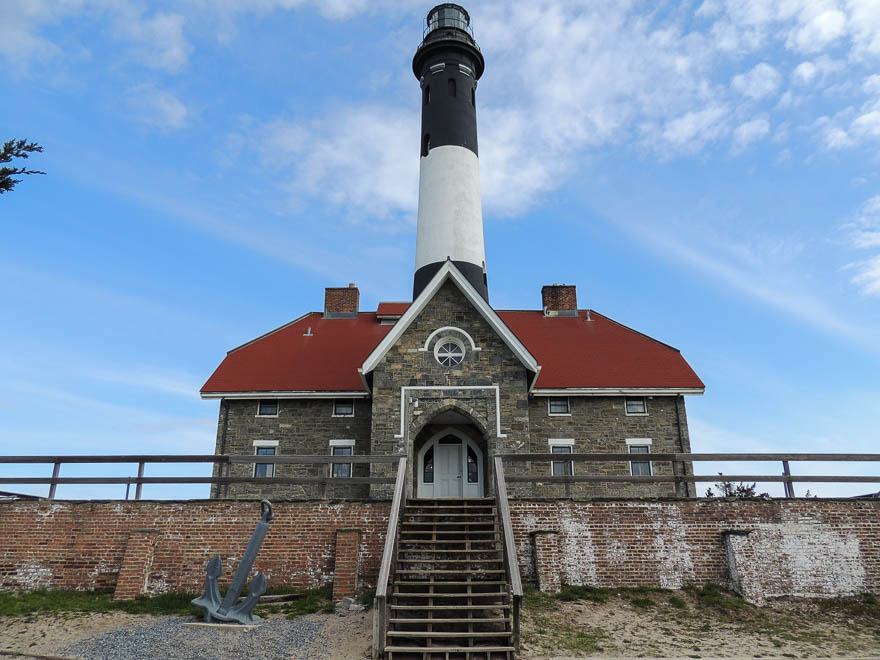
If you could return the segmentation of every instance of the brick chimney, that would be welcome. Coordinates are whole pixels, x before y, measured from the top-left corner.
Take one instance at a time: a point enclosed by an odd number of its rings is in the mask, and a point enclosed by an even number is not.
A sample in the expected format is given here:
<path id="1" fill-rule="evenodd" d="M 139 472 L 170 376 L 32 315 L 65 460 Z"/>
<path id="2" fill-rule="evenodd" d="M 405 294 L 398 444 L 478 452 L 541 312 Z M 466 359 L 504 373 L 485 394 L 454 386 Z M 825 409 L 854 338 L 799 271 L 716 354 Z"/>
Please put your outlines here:
<path id="1" fill-rule="evenodd" d="M 359 291 L 353 282 L 346 287 L 329 287 L 325 289 L 325 295 L 324 318 L 336 318 L 355 317 L 359 309 Z"/>
<path id="2" fill-rule="evenodd" d="M 542 306 L 546 316 L 577 316 L 577 303 L 576 286 L 572 285 L 557 284 L 547 285 L 542 287 Z"/>

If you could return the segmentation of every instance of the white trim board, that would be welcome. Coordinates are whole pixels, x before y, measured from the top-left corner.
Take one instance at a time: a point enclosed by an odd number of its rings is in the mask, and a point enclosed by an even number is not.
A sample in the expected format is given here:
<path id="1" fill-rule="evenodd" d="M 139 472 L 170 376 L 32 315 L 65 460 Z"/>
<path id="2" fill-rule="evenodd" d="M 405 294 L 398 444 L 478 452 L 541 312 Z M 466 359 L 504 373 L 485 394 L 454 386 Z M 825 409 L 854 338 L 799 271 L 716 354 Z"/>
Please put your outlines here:
<path id="1" fill-rule="evenodd" d="M 628 395 L 637 396 L 661 396 L 684 395 L 703 395 L 706 388 L 533 388 L 530 393 L 534 396 L 544 397 L 557 396 L 624 396 Z"/>
<path id="2" fill-rule="evenodd" d="M 342 446 L 347 447 L 354 447 L 357 442 L 353 439 L 332 439 L 328 441 L 330 447 Z"/>
<path id="3" fill-rule="evenodd" d="M 365 360 L 361 368 L 365 375 L 375 369 L 391 348 L 409 327 L 447 280 L 453 281 L 459 289 L 527 369 L 533 372 L 538 372 L 538 362 L 489 305 L 460 272 L 451 260 L 447 260 L 432 279 L 397 322 Z"/>
<path id="4" fill-rule="evenodd" d="M 261 399 L 304 399 L 369 398 L 370 393 L 361 391 L 275 391 L 261 392 L 200 392 L 201 399 L 219 399 L 224 398 L 234 400 Z"/>
<path id="5" fill-rule="evenodd" d="M 280 442 L 276 440 L 254 440 L 252 447 L 278 447 Z"/>
<path id="6" fill-rule="evenodd" d="M 506 438 L 507 434 L 501 434 L 500 395 L 500 388 L 496 385 L 490 386 L 401 386 L 400 416 L 400 434 L 395 434 L 394 439 L 400 439 L 405 437 L 405 421 L 404 408 L 406 401 L 406 390 L 437 390 L 441 391 L 446 390 L 494 390 L 495 394 L 496 412 L 496 438 Z"/>

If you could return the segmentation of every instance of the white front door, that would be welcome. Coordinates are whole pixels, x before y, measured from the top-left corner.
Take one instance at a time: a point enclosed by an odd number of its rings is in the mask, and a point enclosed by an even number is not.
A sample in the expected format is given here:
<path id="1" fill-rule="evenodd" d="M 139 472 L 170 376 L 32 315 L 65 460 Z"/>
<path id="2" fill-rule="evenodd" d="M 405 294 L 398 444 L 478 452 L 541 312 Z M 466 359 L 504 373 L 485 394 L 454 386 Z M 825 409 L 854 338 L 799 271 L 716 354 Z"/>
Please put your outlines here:
<path id="1" fill-rule="evenodd" d="M 442 444 L 438 443 L 435 448 L 435 497 L 442 498 L 462 498 L 462 444 Z"/>

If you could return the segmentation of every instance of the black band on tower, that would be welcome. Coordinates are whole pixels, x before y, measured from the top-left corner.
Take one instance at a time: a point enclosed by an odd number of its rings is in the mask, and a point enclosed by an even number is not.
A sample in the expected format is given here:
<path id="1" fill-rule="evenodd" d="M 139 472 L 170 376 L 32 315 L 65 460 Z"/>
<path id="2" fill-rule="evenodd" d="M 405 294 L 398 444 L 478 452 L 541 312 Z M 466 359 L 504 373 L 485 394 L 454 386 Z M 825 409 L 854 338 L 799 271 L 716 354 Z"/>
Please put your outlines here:
<path id="1" fill-rule="evenodd" d="M 426 34 L 413 59 L 413 71 L 422 88 L 422 156 L 426 157 L 431 148 L 447 145 L 462 146 L 478 154 L 475 104 L 477 81 L 484 71 L 484 59 L 470 32 L 468 13 L 456 5 L 448 4 L 435 7 L 429 15 Z"/>
<path id="2" fill-rule="evenodd" d="M 485 300 L 488 300 L 487 276 L 482 267 L 467 262 L 459 261 L 453 261 L 454 264 L 461 272 L 468 281 Z M 425 288 L 437 272 L 443 266 L 445 262 L 436 262 L 422 267 L 416 271 L 414 276 L 413 299 Z"/>

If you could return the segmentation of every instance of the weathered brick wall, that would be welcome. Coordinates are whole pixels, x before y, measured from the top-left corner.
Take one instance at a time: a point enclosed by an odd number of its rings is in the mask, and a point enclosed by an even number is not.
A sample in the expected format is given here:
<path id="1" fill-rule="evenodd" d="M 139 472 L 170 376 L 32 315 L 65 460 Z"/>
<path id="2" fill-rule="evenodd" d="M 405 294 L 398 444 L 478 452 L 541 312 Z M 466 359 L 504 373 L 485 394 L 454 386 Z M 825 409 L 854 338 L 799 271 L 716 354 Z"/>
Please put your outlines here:
<path id="1" fill-rule="evenodd" d="M 759 500 L 553 501 L 511 501 L 511 513 L 518 556 L 524 580 L 536 581 L 534 532 L 556 532 L 562 583 L 599 586 L 651 586 L 678 588 L 688 585 L 725 584 L 736 587 L 754 603 L 775 595 L 826 596 L 880 591 L 880 500 Z M 745 539 L 731 552 L 729 538 Z"/>
<path id="2" fill-rule="evenodd" d="M 371 404 L 369 400 L 355 399 L 353 417 L 333 417 L 334 399 L 283 399 L 278 401 L 278 417 L 257 417 L 258 402 L 254 400 L 225 400 L 221 405 L 219 418 L 216 453 L 253 455 L 255 440 L 278 440 L 277 455 L 330 455 L 329 440 L 352 439 L 356 441 L 354 454 L 370 454 Z M 368 486 L 338 485 L 278 485 L 234 484 L 212 488 L 212 496 L 249 498 L 267 497 L 271 499 L 289 498 L 364 497 L 368 495 Z M 275 465 L 275 475 L 279 477 L 316 477 L 329 475 L 329 465 Z M 253 464 L 234 464 L 229 467 L 229 476 L 253 477 Z M 354 466 L 353 476 L 368 476 L 369 466 L 365 464 Z"/>
<path id="3" fill-rule="evenodd" d="M 548 397 L 532 397 L 529 402 L 530 451 L 534 453 L 546 453 L 550 451 L 548 439 L 574 439 L 572 451 L 576 453 L 628 453 L 627 439 L 652 439 L 651 453 L 690 453 L 684 397 L 678 397 L 678 410 L 676 410 L 676 397 L 656 396 L 647 398 L 647 415 L 626 415 L 623 397 L 569 397 L 570 415 L 549 415 Z M 633 497 L 675 495 L 675 484 L 637 484 L 600 482 L 596 483 L 554 484 L 538 484 L 536 490 L 544 497 Z M 596 474 L 623 475 L 630 474 L 629 464 L 625 462 L 585 463 L 574 464 L 574 474 Z M 653 475 L 672 475 L 672 465 L 668 462 L 654 462 Z M 550 474 L 550 464 L 532 465 L 532 473 Z M 690 466 L 686 466 L 686 471 L 692 473 Z M 641 454 L 637 459 L 645 459 Z"/>
<path id="4" fill-rule="evenodd" d="M 607 586 L 657 586 L 675 588 L 687 585 L 726 584 L 736 587 L 754 603 L 775 595 L 824 596 L 880 591 L 880 500 L 623 500 L 586 502 L 512 500 L 511 509 L 518 555 L 524 580 L 536 582 L 536 561 L 540 566 L 540 585 L 553 589 L 561 583 Z M 260 514 L 257 502 L 215 500 L 178 502 L 69 502 L 17 501 L 0 503 L 0 590 L 115 588 L 125 561 L 129 561 L 131 583 L 141 584 L 141 567 L 145 572 L 146 592 L 202 591 L 206 563 L 216 553 L 224 560 L 223 589 L 228 585 Z M 339 593 L 355 584 L 362 590 L 375 586 L 390 506 L 388 502 L 287 502 L 276 503 L 275 516 L 253 569 L 265 572 L 270 586 L 311 587 L 330 584 L 340 569 Z"/>
<path id="5" fill-rule="evenodd" d="M 149 593 L 173 591 L 202 592 L 205 568 L 212 555 L 219 554 L 224 562 L 220 588 L 227 587 L 259 519 L 260 508 L 257 502 L 231 501 L 182 501 L 52 502 L 28 500 L 0 503 L 0 524 L 4 530 L 0 542 L 0 589 L 12 590 L 53 589 L 114 589 L 131 539 L 148 530 L 154 544 L 144 589 Z M 390 505 L 386 502 L 278 502 L 273 506 L 275 515 L 253 568 L 265 573 L 270 587 L 314 587 L 328 585 L 333 581 L 338 529 L 357 530 L 358 584 L 365 589 L 374 586 L 378 573 Z"/>

